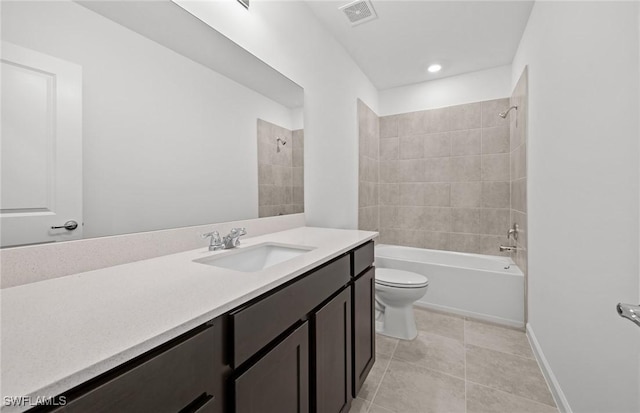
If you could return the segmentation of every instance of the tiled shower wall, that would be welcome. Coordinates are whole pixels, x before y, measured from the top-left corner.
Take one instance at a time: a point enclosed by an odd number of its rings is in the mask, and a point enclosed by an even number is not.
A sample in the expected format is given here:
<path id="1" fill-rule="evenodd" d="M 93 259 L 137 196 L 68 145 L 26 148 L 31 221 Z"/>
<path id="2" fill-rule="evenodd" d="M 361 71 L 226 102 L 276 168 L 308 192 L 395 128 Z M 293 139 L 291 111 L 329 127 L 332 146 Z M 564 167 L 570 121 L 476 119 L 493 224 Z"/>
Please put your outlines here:
<path id="1" fill-rule="evenodd" d="M 378 231 L 379 225 L 379 205 L 378 201 L 379 191 L 379 117 L 368 107 L 362 101 L 358 100 L 357 105 L 359 125 L 359 221 L 358 228 L 362 230 Z"/>
<path id="2" fill-rule="evenodd" d="M 259 217 L 265 217 L 290 214 L 303 212 L 304 195 L 303 190 L 303 130 L 292 131 L 264 120 L 258 119 L 257 124 L 258 161 Z M 286 139 L 287 145 L 280 145 L 280 151 L 278 151 L 277 138 Z"/>
<path id="3" fill-rule="evenodd" d="M 500 118 L 498 113 L 509 108 L 509 98 L 382 117 L 379 120 L 379 166 L 380 242 L 425 248 L 499 255 L 499 245 L 506 243 L 506 233 L 510 225 L 510 153 L 509 120 Z"/>
<path id="4" fill-rule="evenodd" d="M 511 222 L 519 225 L 520 231 L 516 245 L 519 249 L 513 257 L 519 268 L 527 275 L 528 258 L 527 249 L 527 210 L 526 206 L 527 194 L 526 156 L 527 138 L 527 88 L 527 70 L 526 67 L 517 84 L 511 97 L 511 105 L 518 105 L 518 110 L 510 113 L 510 134 L 511 138 L 510 149 L 511 204 L 510 208 Z"/>

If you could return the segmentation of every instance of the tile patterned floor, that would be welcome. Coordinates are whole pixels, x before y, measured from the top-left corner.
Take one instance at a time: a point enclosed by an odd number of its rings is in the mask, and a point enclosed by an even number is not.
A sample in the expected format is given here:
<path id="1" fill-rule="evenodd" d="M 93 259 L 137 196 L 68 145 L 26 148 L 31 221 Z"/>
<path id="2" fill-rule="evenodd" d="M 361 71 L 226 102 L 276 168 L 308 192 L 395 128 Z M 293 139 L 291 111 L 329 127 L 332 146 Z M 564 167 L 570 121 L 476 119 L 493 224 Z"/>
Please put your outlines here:
<path id="1" fill-rule="evenodd" d="M 357 398 L 353 402 L 350 413 L 559 413 L 524 333 L 519 331 L 456 316 L 416 308 L 416 321 L 419 333 L 417 338 L 412 341 L 402 341 L 378 335 L 376 341 L 377 359 Z"/>

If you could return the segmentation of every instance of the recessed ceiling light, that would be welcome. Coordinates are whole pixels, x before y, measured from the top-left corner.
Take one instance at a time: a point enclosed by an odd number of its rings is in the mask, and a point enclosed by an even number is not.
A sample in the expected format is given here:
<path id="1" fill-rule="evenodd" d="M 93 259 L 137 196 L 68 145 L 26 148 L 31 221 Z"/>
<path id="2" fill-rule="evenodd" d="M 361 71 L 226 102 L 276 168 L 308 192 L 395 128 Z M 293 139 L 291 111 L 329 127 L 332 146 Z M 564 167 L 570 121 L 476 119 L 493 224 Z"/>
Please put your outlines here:
<path id="1" fill-rule="evenodd" d="M 443 67 L 439 64 L 433 64 L 429 66 L 427 70 L 429 71 L 427 72 L 434 73 L 439 72 L 442 68 Z"/>

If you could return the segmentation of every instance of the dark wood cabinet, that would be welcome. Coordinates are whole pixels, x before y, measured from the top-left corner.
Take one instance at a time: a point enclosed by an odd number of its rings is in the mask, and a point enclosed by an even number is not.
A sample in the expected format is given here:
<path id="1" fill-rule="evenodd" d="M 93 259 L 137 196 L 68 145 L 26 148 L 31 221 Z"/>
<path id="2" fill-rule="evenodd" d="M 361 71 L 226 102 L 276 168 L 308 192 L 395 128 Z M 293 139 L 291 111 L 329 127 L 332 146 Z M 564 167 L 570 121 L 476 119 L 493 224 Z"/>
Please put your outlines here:
<path id="1" fill-rule="evenodd" d="M 350 408 L 352 397 L 351 393 L 352 371 L 351 357 L 352 353 L 351 328 L 352 321 L 351 306 L 351 292 L 349 287 L 345 289 L 315 313 L 313 320 L 313 332 L 312 336 L 314 355 L 312 366 L 312 374 L 315 379 L 314 384 L 315 392 L 312 399 L 315 413 L 335 413 L 348 412 Z"/>
<path id="2" fill-rule="evenodd" d="M 305 322 L 239 376 L 234 380 L 235 408 L 236 413 L 304 413 L 309 411 L 309 338 L 308 323 Z"/>
<path id="3" fill-rule="evenodd" d="M 353 331 L 353 397 L 356 397 L 375 361 L 375 268 L 371 267 L 356 278 L 353 284 L 352 291 Z"/>
<path id="4" fill-rule="evenodd" d="M 373 242 L 367 242 L 201 326 L 62 394 L 68 403 L 64 406 L 42 406 L 34 408 L 32 412 L 53 411 L 60 413 L 93 412 L 224 413 L 228 412 L 249 413 L 346 413 L 375 361 Z"/>
<path id="5" fill-rule="evenodd" d="M 94 412 L 98 413 L 151 411 L 158 412 L 197 411 L 216 412 L 224 412 L 222 388 L 224 370 L 217 367 L 215 349 L 221 341 L 222 326 L 207 325 L 154 350 L 123 366 L 68 392 L 65 396 L 68 403 L 55 409 L 56 413 Z"/>

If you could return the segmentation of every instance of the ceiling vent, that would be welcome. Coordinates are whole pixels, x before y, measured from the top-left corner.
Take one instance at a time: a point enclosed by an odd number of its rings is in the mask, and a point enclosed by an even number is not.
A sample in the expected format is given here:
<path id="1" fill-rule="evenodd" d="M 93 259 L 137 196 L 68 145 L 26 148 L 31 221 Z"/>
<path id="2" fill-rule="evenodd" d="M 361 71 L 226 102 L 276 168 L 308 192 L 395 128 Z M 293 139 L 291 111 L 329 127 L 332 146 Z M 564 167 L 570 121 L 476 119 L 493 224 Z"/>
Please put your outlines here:
<path id="1" fill-rule="evenodd" d="M 377 14 L 376 14 L 370 1 L 368 0 L 357 0 L 342 6 L 338 9 L 343 11 L 353 26 L 368 22 L 377 18 Z"/>

